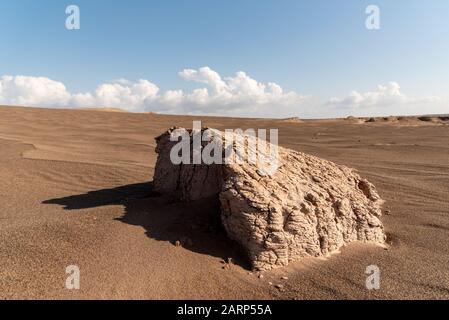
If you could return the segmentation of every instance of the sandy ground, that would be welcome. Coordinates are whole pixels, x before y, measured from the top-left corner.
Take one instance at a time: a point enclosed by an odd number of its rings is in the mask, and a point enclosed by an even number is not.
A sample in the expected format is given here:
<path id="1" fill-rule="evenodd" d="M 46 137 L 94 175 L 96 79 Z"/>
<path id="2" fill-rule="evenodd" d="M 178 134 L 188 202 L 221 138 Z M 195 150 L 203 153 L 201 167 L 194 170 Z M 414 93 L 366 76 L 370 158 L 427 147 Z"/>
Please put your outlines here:
<path id="1" fill-rule="evenodd" d="M 154 137 L 173 125 L 192 127 L 192 117 L 93 111 L 55 110 L 0 107 L 0 298 L 89 299 L 96 298 L 171 299 L 360 299 L 449 298 L 449 125 L 417 120 L 364 122 L 357 119 L 325 120 L 316 121 L 203 118 L 203 125 L 219 128 L 278 128 L 280 145 L 312 154 L 355 168 L 376 185 L 390 213 L 382 218 L 388 234 L 389 249 L 353 243 L 327 259 L 304 259 L 285 268 L 263 273 L 263 278 L 249 272 L 247 264 L 238 247 L 228 240 L 220 227 L 217 202 L 209 201 L 182 205 L 154 195 L 148 183 L 152 178 L 156 158 Z M 381 289 L 372 291 L 365 289 L 365 268 L 373 263 L 381 269 Z M 81 290 L 65 289 L 66 265 L 79 265 L 81 272 Z M 185 247 L 176 247 L 173 243 L 184 236 L 193 242 Z M 236 262 L 229 270 L 223 268 L 223 261 L 230 257 Z M 281 291 L 268 283 L 284 285 Z"/>

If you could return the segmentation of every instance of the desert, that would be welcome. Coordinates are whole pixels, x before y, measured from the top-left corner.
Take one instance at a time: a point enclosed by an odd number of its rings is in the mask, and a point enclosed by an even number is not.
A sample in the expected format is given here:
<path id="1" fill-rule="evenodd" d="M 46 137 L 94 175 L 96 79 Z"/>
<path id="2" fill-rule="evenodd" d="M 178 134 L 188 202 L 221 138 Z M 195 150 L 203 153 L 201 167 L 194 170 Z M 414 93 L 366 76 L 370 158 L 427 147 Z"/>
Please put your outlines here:
<path id="1" fill-rule="evenodd" d="M 449 234 L 449 123 L 445 115 L 432 115 L 397 117 L 323 119 L 319 120 L 215 117 L 116 112 L 100 110 L 75 110 L 32 108 L 0 106 L 0 113 L 0 195 L 0 299 L 341 299 L 449 299 L 449 246 L 447 242 Z M 240 247 L 227 236 L 218 214 L 219 203 L 212 199 L 201 199 L 187 203 L 180 203 L 153 190 L 152 184 L 157 159 L 155 138 L 173 126 L 191 128 L 193 120 L 201 120 L 205 126 L 223 130 L 230 128 L 278 128 L 280 146 L 356 169 L 358 174 L 374 184 L 383 201 L 381 220 L 386 234 L 385 246 L 354 242 L 348 244 L 329 256 L 304 258 L 282 267 L 265 271 L 253 271 Z M 79 265 L 81 277 L 79 291 L 65 288 L 66 266 Z M 367 266 L 376 265 L 381 271 L 381 290 L 366 290 Z"/>

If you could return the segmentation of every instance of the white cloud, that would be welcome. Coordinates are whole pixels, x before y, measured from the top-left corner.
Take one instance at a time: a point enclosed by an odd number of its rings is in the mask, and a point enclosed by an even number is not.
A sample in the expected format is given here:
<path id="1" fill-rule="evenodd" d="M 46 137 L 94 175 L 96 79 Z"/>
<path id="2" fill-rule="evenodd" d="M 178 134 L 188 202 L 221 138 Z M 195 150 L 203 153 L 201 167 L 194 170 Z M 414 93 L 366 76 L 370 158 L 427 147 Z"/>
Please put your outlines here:
<path id="1" fill-rule="evenodd" d="M 224 77 L 208 67 L 204 67 L 197 70 L 189 69 L 182 70 L 178 75 L 183 79 L 200 85 L 188 92 L 177 89 L 161 91 L 157 85 L 147 80 L 130 81 L 125 79 L 119 79 L 99 85 L 96 89 L 90 92 L 78 93 L 70 93 L 63 83 L 43 77 L 17 76 L 0 76 L 0 105 L 12 105 L 46 107 L 66 107 L 83 108 L 98 107 L 119 108 L 133 112 L 152 111 L 164 113 L 246 116 L 285 117 L 300 115 L 304 117 L 328 117 L 352 115 L 367 116 L 395 114 L 412 114 L 447 113 L 449 100 L 437 97 L 412 97 L 403 93 L 397 82 L 380 85 L 374 90 L 365 92 L 353 91 L 345 97 L 334 97 L 324 103 L 317 98 L 306 97 L 292 91 L 286 92 L 277 84 L 271 82 L 261 83 L 241 71 L 230 77 Z M 308 108 L 301 107 L 306 100 Z"/>
<path id="2" fill-rule="evenodd" d="M 390 82 L 385 85 L 378 85 L 377 90 L 373 91 L 365 92 L 352 91 L 348 96 L 342 98 L 336 97 L 330 99 L 326 104 L 332 106 L 339 108 L 363 109 L 374 108 L 379 108 L 395 106 L 400 106 L 405 104 L 414 105 L 422 103 L 436 103 L 441 101 L 441 98 L 437 97 L 411 97 L 404 94 L 401 91 L 400 85 L 396 82 Z"/>
<path id="3" fill-rule="evenodd" d="M 188 69 L 184 70 L 179 73 L 182 78 L 188 81 L 206 84 L 207 87 L 196 89 L 189 93 L 184 95 L 182 102 L 182 107 L 183 111 L 188 113 L 198 111 L 205 113 L 233 113 L 250 115 L 255 113 L 262 114 L 281 112 L 294 109 L 298 112 L 297 106 L 306 99 L 305 97 L 292 91 L 285 93 L 281 87 L 274 83 L 263 84 L 250 77 L 244 72 L 237 72 L 234 77 L 228 77 L 223 79 L 218 73 L 207 67 L 204 67 L 197 70 Z"/>
<path id="4" fill-rule="evenodd" d="M 68 105 L 76 107 L 113 107 L 122 108 L 129 111 L 144 111 L 144 106 L 158 99 L 159 88 L 154 84 L 146 80 L 141 80 L 134 83 L 123 80 L 102 84 L 97 88 L 93 94 L 89 93 L 76 94 L 72 95 Z"/>
<path id="5" fill-rule="evenodd" d="M 9 105 L 34 106 L 39 106 L 56 107 L 67 104 L 71 96 L 67 90 L 63 83 L 59 82 L 43 77 L 15 76 L 4 75 L 0 79 L 0 104 Z"/>
<path id="6" fill-rule="evenodd" d="M 213 70 L 208 67 L 203 67 L 198 70 L 189 69 L 185 69 L 178 74 L 183 78 L 188 81 L 193 81 L 206 84 L 212 88 L 216 93 L 222 92 L 226 88 L 226 84 L 221 78 L 221 77 L 217 72 Z"/>
<path id="7" fill-rule="evenodd" d="M 276 115 L 280 113 L 298 112 L 297 106 L 306 98 L 294 92 L 284 92 L 280 86 L 274 83 L 261 83 L 250 77 L 244 72 L 238 72 L 232 77 L 223 78 L 215 71 L 206 66 L 197 70 L 189 69 L 182 70 L 179 74 L 183 79 L 205 85 L 190 92 L 184 92 L 180 90 L 168 90 L 161 93 L 158 86 L 147 80 L 142 79 L 134 82 L 124 79 L 119 79 L 99 85 L 93 92 L 79 93 L 70 93 L 62 83 L 44 77 L 4 76 L 0 79 L 0 104 L 48 107 L 116 107 L 131 111 L 152 111 L 172 113 L 184 113 L 250 115 Z"/>

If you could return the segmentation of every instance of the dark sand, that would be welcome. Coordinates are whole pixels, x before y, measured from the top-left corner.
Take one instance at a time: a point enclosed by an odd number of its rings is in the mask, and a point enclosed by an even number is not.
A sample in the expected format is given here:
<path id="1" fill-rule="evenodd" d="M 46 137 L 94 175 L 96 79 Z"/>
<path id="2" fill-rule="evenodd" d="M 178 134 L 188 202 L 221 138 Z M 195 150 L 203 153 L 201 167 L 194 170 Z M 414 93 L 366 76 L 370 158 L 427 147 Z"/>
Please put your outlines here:
<path id="1" fill-rule="evenodd" d="M 345 119 L 340 120 L 298 121 L 204 118 L 204 125 L 217 128 L 279 128 L 279 143 L 283 146 L 316 155 L 354 168 L 376 185 L 390 213 L 382 218 L 388 234 L 389 249 L 363 244 L 353 244 L 326 259 L 304 259 L 287 267 L 264 273 L 263 279 L 249 272 L 247 264 L 238 247 L 228 240 L 220 227 L 217 203 L 212 200 L 189 204 L 178 204 L 153 194 L 150 187 L 156 158 L 154 137 L 173 125 L 192 127 L 192 117 L 93 111 L 56 110 L 0 107 L 0 298 L 41 298 L 186 299 L 397 299 L 416 298 L 449 299 L 449 125 L 418 120 L 365 122 Z M 381 288 L 377 292 L 365 289 L 365 268 L 373 263 L 381 269 Z M 66 265 L 77 264 L 81 270 L 81 290 L 65 290 Z M 190 238 L 192 243 L 182 248 L 172 244 L 180 238 Z M 236 263 L 229 269 L 223 269 L 223 260 L 231 256 Z M 268 283 L 284 285 L 281 291 Z"/>

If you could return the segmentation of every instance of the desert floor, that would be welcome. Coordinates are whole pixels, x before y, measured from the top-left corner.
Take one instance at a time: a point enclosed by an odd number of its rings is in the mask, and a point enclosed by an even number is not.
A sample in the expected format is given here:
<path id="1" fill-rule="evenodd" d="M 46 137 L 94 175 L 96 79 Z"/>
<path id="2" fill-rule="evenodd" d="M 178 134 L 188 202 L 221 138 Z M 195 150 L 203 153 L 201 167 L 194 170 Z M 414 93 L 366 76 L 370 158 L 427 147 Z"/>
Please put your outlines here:
<path id="1" fill-rule="evenodd" d="M 89 299 L 95 298 L 176 299 L 354 299 L 449 298 L 449 126 L 416 120 L 401 123 L 387 120 L 382 122 L 364 122 L 353 119 L 300 121 L 292 120 L 261 120 L 202 117 L 204 125 L 217 128 L 278 128 L 281 145 L 352 167 L 376 185 L 389 213 L 382 218 L 388 235 L 388 249 L 356 242 L 325 259 L 308 258 L 281 269 L 263 273 L 263 279 L 250 271 L 239 249 L 227 239 L 220 226 L 217 203 L 210 201 L 188 204 L 178 204 L 154 195 L 149 187 L 156 159 L 154 137 L 174 125 L 192 128 L 192 117 L 79 110 L 58 110 L 0 107 L 0 298 Z M 373 264 L 381 269 L 381 288 L 373 291 L 365 289 L 366 267 Z M 81 272 L 81 290 L 65 289 L 67 265 L 78 265 Z M 176 247 L 173 242 L 184 237 L 191 239 L 192 243 L 185 247 Z M 230 257 L 236 262 L 230 269 L 223 268 L 223 261 Z M 283 284 L 282 290 L 268 283 Z"/>

